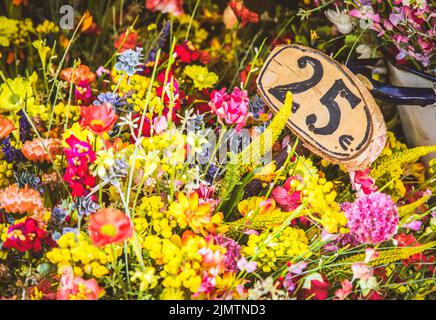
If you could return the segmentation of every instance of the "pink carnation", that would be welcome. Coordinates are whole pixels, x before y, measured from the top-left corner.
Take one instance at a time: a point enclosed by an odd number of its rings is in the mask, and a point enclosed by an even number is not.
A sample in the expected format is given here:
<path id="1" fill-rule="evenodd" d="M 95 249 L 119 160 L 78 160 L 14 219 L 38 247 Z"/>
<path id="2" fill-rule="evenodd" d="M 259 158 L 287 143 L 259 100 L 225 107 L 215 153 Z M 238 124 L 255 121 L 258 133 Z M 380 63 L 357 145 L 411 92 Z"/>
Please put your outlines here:
<path id="1" fill-rule="evenodd" d="M 245 125 L 246 119 L 248 115 L 248 103 L 249 101 L 247 91 L 239 88 L 236 86 L 231 94 L 226 94 L 226 88 L 219 90 L 220 91 L 215 90 L 211 93 L 209 105 L 214 113 L 221 119 L 225 120 L 226 124 L 236 124 L 236 131 L 240 132 L 241 128 Z"/>
<path id="2" fill-rule="evenodd" d="M 182 15 L 184 13 L 183 8 L 183 0 L 146 0 L 146 9 L 153 11 L 159 11 L 165 13 L 170 13 L 176 16 Z"/>
<path id="3" fill-rule="evenodd" d="M 388 240 L 397 232 L 398 222 L 398 212 L 395 204 L 389 195 L 377 192 L 360 197 L 353 203 L 343 207 L 348 221 L 348 226 L 350 230 L 350 234 L 354 236 L 359 243 L 369 243 L 376 244 Z"/>

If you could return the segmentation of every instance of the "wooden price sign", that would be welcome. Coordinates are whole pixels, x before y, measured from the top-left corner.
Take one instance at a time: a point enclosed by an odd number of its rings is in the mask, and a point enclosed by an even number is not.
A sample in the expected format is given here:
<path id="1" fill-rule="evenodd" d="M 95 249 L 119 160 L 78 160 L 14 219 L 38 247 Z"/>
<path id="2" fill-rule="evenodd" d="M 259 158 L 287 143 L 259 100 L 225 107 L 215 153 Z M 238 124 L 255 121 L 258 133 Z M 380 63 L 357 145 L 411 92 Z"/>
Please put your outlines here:
<path id="1" fill-rule="evenodd" d="M 292 114 L 287 124 L 292 131 L 303 140 L 304 145 L 313 152 L 338 164 L 342 164 L 350 171 L 363 169 L 370 165 L 380 154 L 386 141 L 386 127 L 380 110 L 369 91 L 355 75 L 344 66 L 317 50 L 297 45 L 286 45 L 275 48 L 266 61 L 257 80 L 258 91 L 274 113 L 283 105 L 287 91 L 293 92 L 293 105 Z"/>

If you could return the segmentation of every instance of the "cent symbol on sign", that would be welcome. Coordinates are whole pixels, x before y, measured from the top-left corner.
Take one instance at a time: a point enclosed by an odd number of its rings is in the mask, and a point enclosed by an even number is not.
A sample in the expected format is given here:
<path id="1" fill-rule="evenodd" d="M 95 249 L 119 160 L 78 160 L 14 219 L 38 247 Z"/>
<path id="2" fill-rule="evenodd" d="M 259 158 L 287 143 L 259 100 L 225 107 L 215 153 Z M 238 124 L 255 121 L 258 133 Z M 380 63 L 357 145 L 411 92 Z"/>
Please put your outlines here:
<path id="1" fill-rule="evenodd" d="M 297 45 L 286 45 L 275 48 L 266 61 L 257 80 L 258 91 L 274 113 L 283 105 L 287 91 L 291 91 L 293 95 L 293 105 L 292 114 L 287 124 L 294 133 L 301 138 L 307 147 L 315 153 L 336 163 L 340 163 L 350 170 L 356 170 L 365 168 L 376 159 L 383 149 L 386 138 L 386 127 L 381 113 L 378 106 L 370 93 L 355 75 L 345 67 L 317 50 Z"/>

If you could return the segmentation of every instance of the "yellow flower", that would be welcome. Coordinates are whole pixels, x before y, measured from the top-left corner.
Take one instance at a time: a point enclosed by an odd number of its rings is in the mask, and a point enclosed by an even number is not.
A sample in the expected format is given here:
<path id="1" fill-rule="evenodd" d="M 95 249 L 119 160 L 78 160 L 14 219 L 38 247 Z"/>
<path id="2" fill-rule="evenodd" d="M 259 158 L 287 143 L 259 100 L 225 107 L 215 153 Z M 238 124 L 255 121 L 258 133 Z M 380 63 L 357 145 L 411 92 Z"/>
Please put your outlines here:
<path id="1" fill-rule="evenodd" d="M 75 233 L 69 232 L 62 235 L 58 242 L 59 248 L 54 248 L 46 254 L 47 259 L 52 263 L 58 265 L 58 273 L 61 274 L 64 267 L 67 266 L 72 266 L 75 274 L 81 276 L 84 274 L 92 275 L 93 277 L 100 278 L 110 273 L 109 271 L 104 265 L 111 262 L 114 258 L 111 249 L 107 248 L 98 248 L 92 245 L 92 242 L 88 235 L 83 232 L 77 235 Z M 115 248 L 115 254 L 117 258 L 121 253 L 119 248 Z"/>
<path id="2" fill-rule="evenodd" d="M 182 290 L 172 287 L 167 287 L 169 288 L 164 288 L 159 298 L 162 300 L 182 300 L 185 298 L 184 293 Z"/>
<path id="3" fill-rule="evenodd" d="M 247 257 L 251 257 L 258 263 L 258 267 L 263 271 L 268 272 L 279 269 L 285 262 L 292 260 L 293 257 L 301 256 L 302 258 L 310 256 L 311 254 L 308 244 L 308 240 L 303 230 L 293 228 L 288 226 L 281 231 L 278 236 L 273 237 L 278 231 L 280 227 L 276 227 L 271 230 L 265 230 L 259 235 L 250 235 L 246 246 L 243 247 L 243 252 Z"/>
<path id="4" fill-rule="evenodd" d="M 178 225 L 182 228 L 186 228 L 188 225 L 195 233 L 202 233 L 206 227 L 210 225 L 212 221 L 211 212 L 211 208 L 210 204 L 206 203 L 199 205 L 198 193 L 191 193 L 188 199 L 184 194 L 180 192 L 177 197 L 177 202 L 173 202 L 169 208 L 169 212 L 177 219 Z"/>
<path id="5" fill-rule="evenodd" d="M 26 106 L 26 110 L 32 110 L 35 103 L 35 99 L 33 90 L 32 85 L 37 78 L 36 73 L 33 73 L 31 77 L 27 78 L 19 77 L 12 79 L 7 79 L 6 82 L 1 84 L 0 89 L 0 113 L 7 112 L 14 112 Z"/>
<path id="6" fill-rule="evenodd" d="M 143 292 L 147 290 L 152 289 L 158 284 L 158 278 L 155 274 L 155 269 L 152 267 L 147 267 L 142 271 L 138 271 L 134 272 L 132 278 L 131 276 L 131 281 L 134 282 L 140 282 L 139 291 Z"/>
<path id="7" fill-rule="evenodd" d="M 0 160 L 0 188 L 2 188 L 8 186 L 10 182 L 10 180 L 13 176 L 13 164 L 6 162 L 8 161 Z M 1 158 L 1 154 L 0 152 L 0 156 Z"/>
<path id="8" fill-rule="evenodd" d="M 36 40 L 32 42 L 33 47 L 37 50 L 44 69 L 45 70 L 47 55 L 51 48 L 45 45 L 45 40 Z"/>
<path id="9" fill-rule="evenodd" d="M 200 90 L 213 87 L 218 81 L 218 77 L 215 73 L 211 72 L 210 73 L 206 67 L 199 66 L 197 65 L 193 65 L 191 66 L 186 66 L 184 70 L 184 72 L 188 77 L 192 79 L 194 83 L 194 87 Z"/>
<path id="10" fill-rule="evenodd" d="M 38 25 L 35 30 L 36 30 L 37 33 L 42 34 L 55 33 L 59 31 L 59 27 L 53 22 L 48 20 L 45 20 L 43 23 Z"/>
<path id="11" fill-rule="evenodd" d="M 5 16 L 1 16 L 0 19 L 0 46 L 7 47 L 10 45 L 10 41 L 18 34 L 18 22 L 17 20 L 9 19 Z"/>

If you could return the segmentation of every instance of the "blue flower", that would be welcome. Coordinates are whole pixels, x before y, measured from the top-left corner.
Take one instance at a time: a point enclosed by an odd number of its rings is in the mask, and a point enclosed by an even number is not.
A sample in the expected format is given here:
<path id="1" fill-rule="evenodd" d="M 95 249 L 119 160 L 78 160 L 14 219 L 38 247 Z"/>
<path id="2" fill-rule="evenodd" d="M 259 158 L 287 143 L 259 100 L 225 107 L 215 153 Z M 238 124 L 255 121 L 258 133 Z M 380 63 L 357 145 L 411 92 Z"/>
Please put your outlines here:
<path id="1" fill-rule="evenodd" d="M 66 210 L 63 208 L 59 206 L 58 206 L 54 208 L 52 212 L 52 216 L 58 221 L 61 222 L 66 218 L 68 214 Z"/>
<path id="2" fill-rule="evenodd" d="M 0 142 L 1 150 L 3 154 L 5 160 L 9 163 L 19 162 L 24 160 L 24 156 L 22 155 L 21 151 L 13 147 L 10 142 L 10 137 L 7 137 Z"/>
<path id="3" fill-rule="evenodd" d="M 89 198 L 85 197 L 81 197 L 77 199 L 75 203 L 73 203 L 72 208 L 73 210 L 77 210 L 77 213 L 79 217 L 83 217 L 84 215 L 88 216 L 92 213 L 96 212 L 100 207 L 98 203 L 94 202 L 89 196 Z"/>
<path id="4" fill-rule="evenodd" d="M 96 100 L 94 100 L 93 105 L 101 105 L 105 103 L 109 103 L 115 107 L 116 108 L 121 107 L 126 104 L 122 97 L 115 93 L 109 92 L 104 92 L 106 93 L 101 93 L 98 95 Z"/>
<path id="5" fill-rule="evenodd" d="M 171 25 L 170 21 L 167 21 L 164 26 L 158 40 L 158 44 L 159 48 L 163 49 L 167 44 L 168 43 L 168 39 L 170 35 L 171 29 Z"/>
<path id="6" fill-rule="evenodd" d="M 141 65 L 141 60 L 142 60 L 144 56 L 142 53 L 142 48 L 137 47 L 135 51 L 131 49 L 127 50 L 120 54 L 118 58 L 118 62 L 115 65 L 115 69 L 118 71 L 124 71 L 130 76 L 134 75 L 137 71 L 141 71 L 143 69 L 138 67 Z"/>
<path id="7" fill-rule="evenodd" d="M 20 110 L 17 114 L 19 117 L 19 125 L 20 139 L 23 143 L 24 142 L 28 140 L 32 140 L 31 131 L 31 125 L 26 116 L 22 110 Z"/>
<path id="8" fill-rule="evenodd" d="M 249 102 L 249 111 L 254 115 L 252 116 L 256 119 L 259 119 L 260 115 L 265 112 L 266 103 L 257 95 Z"/>

